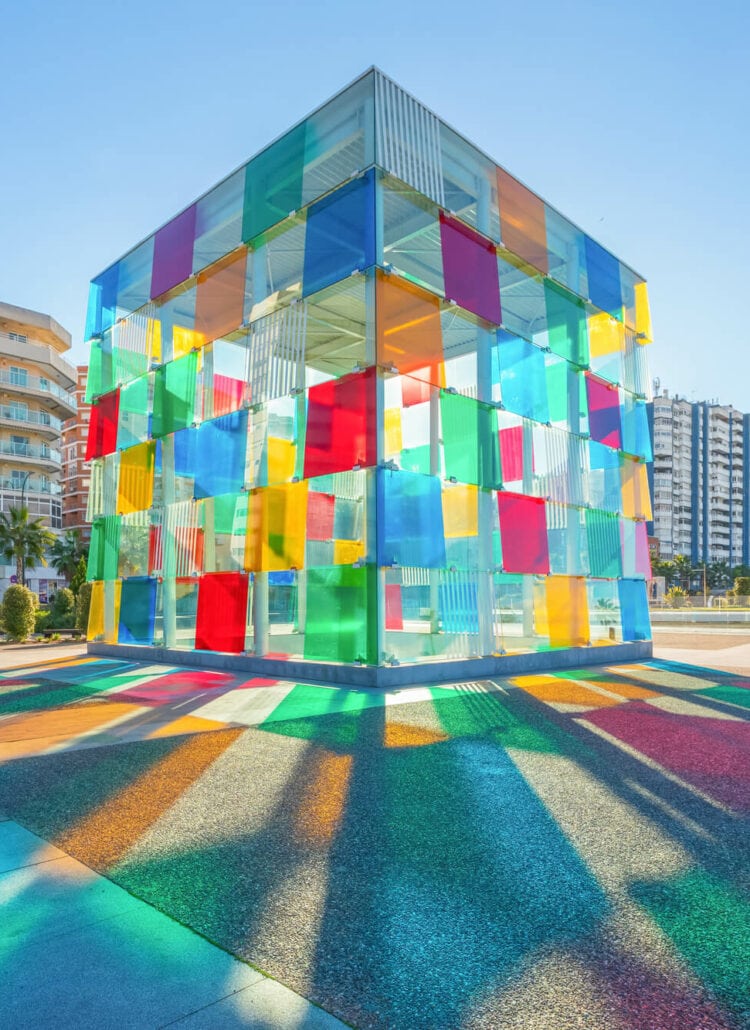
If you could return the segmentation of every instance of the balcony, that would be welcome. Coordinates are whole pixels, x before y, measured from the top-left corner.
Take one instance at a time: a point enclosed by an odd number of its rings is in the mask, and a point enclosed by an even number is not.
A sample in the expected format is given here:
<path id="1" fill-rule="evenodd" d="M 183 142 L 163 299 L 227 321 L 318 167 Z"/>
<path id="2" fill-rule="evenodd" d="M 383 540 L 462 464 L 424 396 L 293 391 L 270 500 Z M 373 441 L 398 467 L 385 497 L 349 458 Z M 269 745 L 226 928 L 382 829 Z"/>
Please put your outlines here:
<path id="1" fill-rule="evenodd" d="M 45 445 L 24 444 L 6 440 L 0 440 L 0 455 L 9 455 L 15 460 L 49 464 L 58 468 L 61 467 L 61 456 L 60 452 Z"/>
<path id="2" fill-rule="evenodd" d="M 77 407 L 73 393 L 69 393 L 53 382 L 48 379 L 28 374 L 23 375 L 0 368 L 0 387 L 25 396 L 37 395 L 61 414 L 65 418 L 69 417 L 76 413 Z"/>
<path id="3" fill-rule="evenodd" d="M 29 478 L 26 484 L 23 488 L 24 496 L 28 496 L 32 494 L 48 494 L 53 496 L 57 496 L 61 494 L 61 486 L 57 483 Z M 12 477 L 0 477 L 0 491 L 5 492 L 14 492 L 20 495 L 22 487 L 23 481 Z"/>
<path id="4" fill-rule="evenodd" d="M 33 426 L 41 433 L 46 433 L 53 437 L 59 437 L 62 425 L 61 420 L 43 411 L 25 410 L 12 405 L 0 405 L 0 421 L 9 422 L 15 425 Z"/>

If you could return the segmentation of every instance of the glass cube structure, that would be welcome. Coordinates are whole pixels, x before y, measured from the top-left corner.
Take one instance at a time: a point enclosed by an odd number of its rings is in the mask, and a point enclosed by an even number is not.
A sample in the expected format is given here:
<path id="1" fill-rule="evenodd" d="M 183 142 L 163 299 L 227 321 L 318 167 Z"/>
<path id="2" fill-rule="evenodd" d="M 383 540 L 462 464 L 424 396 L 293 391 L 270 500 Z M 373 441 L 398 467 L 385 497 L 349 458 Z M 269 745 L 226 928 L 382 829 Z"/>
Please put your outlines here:
<path id="1" fill-rule="evenodd" d="M 645 281 L 377 70 L 373 68 L 103 272 L 91 284 L 88 318 L 92 537 L 89 573 L 93 586 L 89 635 L 95 641 L 373 666 L 472 658 L 649 639 L 646 520 L 651 517 L 646 464 L 651 459 L 646 409 L 649 380 L 645 353 L 651 336 Z"/>

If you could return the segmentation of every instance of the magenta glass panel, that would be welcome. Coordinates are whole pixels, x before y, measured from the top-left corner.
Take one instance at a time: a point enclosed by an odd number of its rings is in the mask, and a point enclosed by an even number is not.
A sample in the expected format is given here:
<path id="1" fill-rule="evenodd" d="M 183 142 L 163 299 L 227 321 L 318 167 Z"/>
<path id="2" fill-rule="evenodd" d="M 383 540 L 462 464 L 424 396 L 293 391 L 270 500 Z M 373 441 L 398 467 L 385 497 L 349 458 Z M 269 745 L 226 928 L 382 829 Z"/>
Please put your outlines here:
<path id="1" fill-rule="evenodd" d="M 650 552 L 648 542 L 647 526 L 645 522 L 640 521 L 636 523 L 635 531 L 636 539 L 636 552 L 635 557 L 636 571 L 638 575 L 642 575 L 647 579 L 651 579 L 651 569 Z"/>
<path id="2" fill-rule="evenodd" d="M 462 223 L 440 212 L 440 224 L 445 290 L 446 297 L 466 309 L 495 324 L 501 324 L 501 315 L 499 281 L 496 249 L 492 243 Z"/>
<path id="3" fill-rule="evenodd" d="M 507 492 L 499 492 L 498 499 L 503 572 L 549 574 L 550 569 L 547 530 L 546 507 L 544 499 Z"/>
<path id="4" fill-rule="evenodd" d="M 153 264 L 150 295 L 152 299 L 161 295 L 191 276 L 192 270 L 196 217 L 196 205 L 195 203 L 160 229 L 155 235 Z"/>
<path id="5" fill-rule="evenodd" d="M 586 372 L 586 383 L 589 414 L 589 428 L 591 439 L 614 448 L 621 449 L 622 445 L 621 417 L 620 412 L 619 393 L 618 389 L 607 382 L 588 372 Z"/>

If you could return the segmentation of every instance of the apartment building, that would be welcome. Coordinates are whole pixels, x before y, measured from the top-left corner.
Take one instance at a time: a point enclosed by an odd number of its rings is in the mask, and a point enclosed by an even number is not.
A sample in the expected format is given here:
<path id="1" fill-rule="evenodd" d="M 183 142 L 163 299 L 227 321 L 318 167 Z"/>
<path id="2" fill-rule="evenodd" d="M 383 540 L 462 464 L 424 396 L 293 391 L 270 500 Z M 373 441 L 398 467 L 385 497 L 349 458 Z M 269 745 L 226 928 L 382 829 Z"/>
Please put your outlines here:
<path id="1" fill-rule="evenodd" d="M 86 447 L 90 417 L 91 406 L 85 401 L 88 367 L 80 364 L 76 369 L 77 379 L 73 394 L 77 408 L 76 414 L 71 418 L 64 421 L 62 429 L 62 455 L 63 459 L 62 488 L 62 526 L 64 530 L 79 529 L 86 540 L 90 537 L 90 526 L 86 520 L 88 494 L 90 482 L 90 463 L 85 461 Z"/>
<path id="2" fill-rule="evenodd" d="M 671 397 L 665 388 L 650 405 L 648 414 L 653 444 L 654 461 L 650 471 L 654 518 L 648 532 L 659 540 L 660 556 L 666 560 L 683 553 L 694 562 L 726 562 L 731 566 L 750 563 L 750 417 L 715 400 L 694 402 L 678 395 Z"/>
<path id="3" fill-rule="evenodd" d="M 62 456 L 60 449 L 62 421 L 75 413 L 75 399 L 71 392 L 76 383 L 76 370 L 64 357 L 71 345 L 71 335 L 49 315 L 0 301 L 0 511 L 6 512 L 12 507 L 26 506 L 32 516 L 40 516 L 49 528 L 56 531 L 62 528 L 61 482 Z M 53 570 L 42 567 L 29 572 L 26 583 L 43 598 L 57 578 Z M 16 569 L 0 565 L 0 592 L 11 582 Z"/>

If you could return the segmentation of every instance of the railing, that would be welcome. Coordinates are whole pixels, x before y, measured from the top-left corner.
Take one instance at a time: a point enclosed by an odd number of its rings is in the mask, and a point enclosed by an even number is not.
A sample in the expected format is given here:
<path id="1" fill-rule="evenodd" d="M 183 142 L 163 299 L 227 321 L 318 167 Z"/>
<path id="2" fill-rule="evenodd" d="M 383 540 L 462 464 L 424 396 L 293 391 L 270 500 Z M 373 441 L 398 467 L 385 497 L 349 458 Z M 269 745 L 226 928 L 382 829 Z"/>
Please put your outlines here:
<path id="1" fill-rule="evenodd" d="M 8 491 L 20 493 L 23 488 L 24 494 L 44 493 L 56 496 L 62 493 L 60 484 L 52 482 L 39 481 L 29 478 L 24 487 L 23 485 L 23 479 L 19 480 L 11 477 L 0 477 L 0 491 Z"/>
<path id="2" fill-rule="evenodd" d="M 75 395 L 64 390 L 57 384 L 45 378 L 32 375 L 21 376 L 6 370 L 0 370 L 0 384 L 20 387 L 48 393 L 76 409 Z"/>
<path id="3" fill-rule="evenodd" d="M 2 440 L 0 443 L 0 453 L 7 454 L 15 456 L 48 460 L 61 464 L 61 455 L 59 451 L 42 445 L 38 446 L 30 444 L 15 443 L 11 441 Z"/>
<path id="4" fill-rule="evenodd" d="M 60 433 L 62 426 L 61 420 L 45 412 L 33 411 L 24 411 L 16 407 L 4 405 L 0 405 L 0 418 L 27 424 L 40 425 L 48 427 Z"/>

